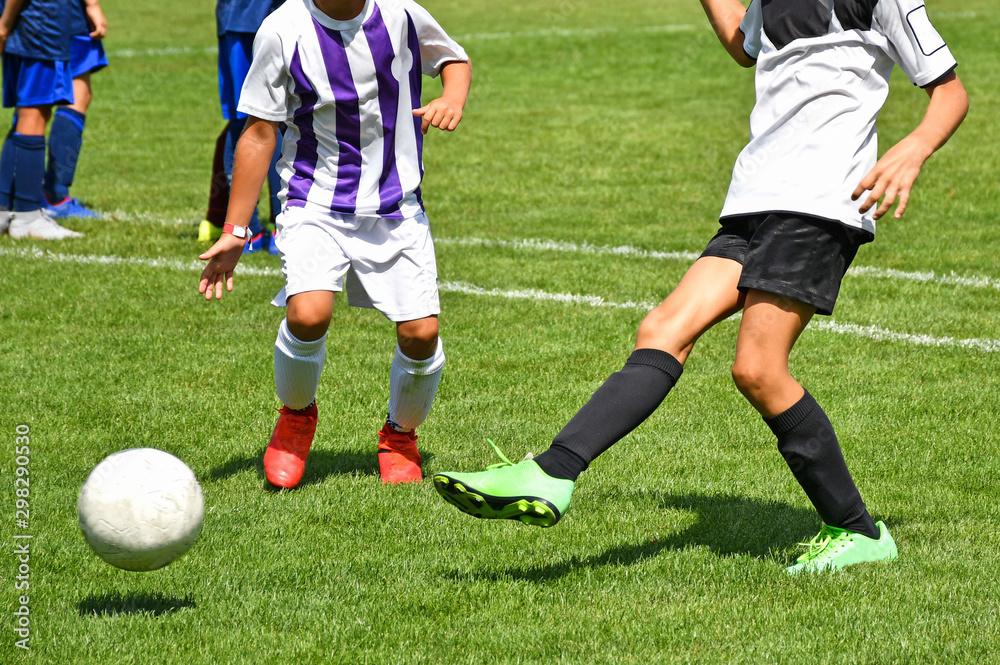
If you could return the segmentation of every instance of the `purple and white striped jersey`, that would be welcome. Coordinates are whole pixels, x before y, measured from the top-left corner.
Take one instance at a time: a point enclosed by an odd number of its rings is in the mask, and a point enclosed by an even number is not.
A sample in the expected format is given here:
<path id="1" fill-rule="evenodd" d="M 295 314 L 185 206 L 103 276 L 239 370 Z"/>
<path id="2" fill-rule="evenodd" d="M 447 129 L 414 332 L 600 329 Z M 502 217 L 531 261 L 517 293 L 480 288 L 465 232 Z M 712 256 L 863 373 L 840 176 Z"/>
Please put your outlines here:
<path id="1" fill-rule="evenodd" d="M 336 21 L 315 7 L 313 0 L 288 0 L 265 20 L 256 35 L 253 60 L 240 97 L 239 111 L 258 118 L 286 123 L 278 170 L 284 184 L 280 196 L 285 207 L 300 207 L 335 214 L 397 218 L 410 218 L 424 211 L 419 188 L 423 173 L 421 119 L 411 113 L 421 105 L 421 75 L 436 76 L 447 62 L 469 60 L 463 48 L 451 39 L 427 11 L 411 0 L 368 0 L 361 14 L 353 20 Z"/>

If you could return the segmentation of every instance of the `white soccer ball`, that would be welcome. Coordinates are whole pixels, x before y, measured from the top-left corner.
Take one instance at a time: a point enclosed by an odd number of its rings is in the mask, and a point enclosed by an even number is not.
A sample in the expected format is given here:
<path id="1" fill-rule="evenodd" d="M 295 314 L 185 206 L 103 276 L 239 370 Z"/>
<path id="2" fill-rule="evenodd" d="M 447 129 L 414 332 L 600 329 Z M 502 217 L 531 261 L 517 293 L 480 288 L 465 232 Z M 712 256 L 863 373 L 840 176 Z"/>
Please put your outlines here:
<path id="1" fill-rule="evenodd" d="M 199 534 L 203 520 L 204 506 L 201 488 L 194 474 L 186 464 L 171 454 L 152 448 L 134 448 L 111 454 L 94 468 L 81 489 L 77 507 L 80 527 L 87 542 L 96 554 L 109 564 L 131 571 L 148 571 L 163 567 L 187 552 Z"/>

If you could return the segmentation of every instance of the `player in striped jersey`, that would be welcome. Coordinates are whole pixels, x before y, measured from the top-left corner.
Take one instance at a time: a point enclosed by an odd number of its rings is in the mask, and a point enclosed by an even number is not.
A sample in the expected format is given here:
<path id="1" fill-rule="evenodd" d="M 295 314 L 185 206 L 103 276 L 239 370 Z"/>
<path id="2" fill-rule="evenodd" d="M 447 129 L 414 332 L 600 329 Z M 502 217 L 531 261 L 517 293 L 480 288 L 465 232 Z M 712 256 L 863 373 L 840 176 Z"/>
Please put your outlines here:
<path id="1" fill-rule="evenodd" d="M 263 22 L 255 40 L 253 61 L 240 97 L 239 110 L 250 117 L 237 149 L 231 198 L 224 235 L 200 258 L 207 261 L 198 289 L 210 300 L 233 286 L 233 271 L 241 255 L 247 226 L 264 181 L 281 122 L 286 126 L 278 168 L 283 185 L 276 240 L 286 284 L 273 303 L 288 308 L 275 344 L 275 376 L 278 395 L 284 404 L 264 458 L 265 473 L 274 486 L 295 487 L 301 479 L 317 423 L 316 392 L 325 357 L 325 341 L 335 294 L 346 288 L 349 304 L 377 309 L 396 324 L 397 345 L 390 372 L 388 417 L 377 438 L 381 478 L 386 484 L 421 480 L 420 460 L 414 430 L 429 414 L 445 359 L 438 333 L 439 303 L 434 249 L 421 195 L 423 134 L 431 127 L 452 131 L 459 125 L 471 82 L 471 65 L 464 49 L 451 39 L 427 11 L 410 0 L 288 0 Z M 421 106 L 422 75 L 440 75 L 444 86 L 440 97 Z"/>

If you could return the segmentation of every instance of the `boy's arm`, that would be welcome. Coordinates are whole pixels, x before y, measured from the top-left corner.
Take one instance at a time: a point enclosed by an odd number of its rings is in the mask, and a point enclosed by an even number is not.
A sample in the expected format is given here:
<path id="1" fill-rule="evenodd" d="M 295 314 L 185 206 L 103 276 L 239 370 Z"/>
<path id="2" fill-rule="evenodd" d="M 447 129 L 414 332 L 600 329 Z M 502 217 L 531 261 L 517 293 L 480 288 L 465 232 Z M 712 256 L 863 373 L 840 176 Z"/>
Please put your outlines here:
<path id="1" fill-rule="evenodd" d="M 744 67 L 752 67 L 756 64 L 756 60 L 750 57 L 744 50 L 744 42 L 745 36 L 739 27 L 747 10 L 738 0 L 700 0 L 714 30 L 725 49 L 737 63 Z"/>
<path id="2" fill-rule="evenodd" d="M 461 120 L 464 107 L 470 90 L 472 74 L 471 61 L 452 61 L 442 65 L 441 76 L 443 88 L 441 97 L 431 101 L 426 105 L 413 111 L 414 116 L 422 117 L 421 132 L 426 134 L 430 126 L 453 132 Z"/>
<path id="3" fill-rule="evenodd" d="M 883 156 L 861 182 L 852 194 L 852 200 L 858 200 L 866 190 L 871 192 L 859 210 L 862 214 L 872 208 L 879 200 L 883 199 L 872 217 L 877 220 L 887 212 L 898 196 L 899 202 L 894 214 L 895 218 L 901 218 L 906 209 L 911 190 L 925 161 L 950 138 L 965 118 L 969 105 L 967 94 L 957 75 L 952 71 L 926 87 L 930 100 L 924 118 L 917 128 L 889 150 Z"/>
<path id="4" fill-rule="evenodd" d="M 92 39 L 102 39 L 106 36 L 108 24 L 99 3 L 99 0 L 85 0 L 85 10 L 88 20 L 92 27 L 92 29 L 89 35 Z"/>
<path id="5" fill-rule="evenodd" d="M 15 25 L 20 14 L 25 0 L 7 0 L 0 18 L 0 54 L 4 51 L 6 42 Z"/>
<path id="6" fill-rule="evenodd" d="M 237 145 L 226 223 L 247 228 L 258 201 L 276 145 L 278 123 L 260 119 L 250 116 Z M 219 240 L 198 258 L 209 261 L 202 273 L 199 285 L 199 293 L 204 294 L 207 300 L 222 298 L 224 283 L 228 292 L 233 290 L 233 272 L 241 256 L 246 240 L 224 232 Z"/>

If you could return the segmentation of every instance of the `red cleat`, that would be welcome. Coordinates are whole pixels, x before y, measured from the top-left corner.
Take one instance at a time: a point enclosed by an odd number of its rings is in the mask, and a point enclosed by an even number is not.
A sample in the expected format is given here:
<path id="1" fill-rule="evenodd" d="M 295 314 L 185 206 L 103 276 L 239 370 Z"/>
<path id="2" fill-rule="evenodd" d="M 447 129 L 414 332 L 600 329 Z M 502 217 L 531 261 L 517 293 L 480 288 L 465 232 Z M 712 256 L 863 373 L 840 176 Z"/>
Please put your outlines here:
<path id="1" fill-rule="evenodd" d="M 378 433 L 378 457 L 382 482 L 388 484 L 420 482 L 422 478 L 421 467 L 422 460 L 416 445 L 417 435 L 413 432 L 399 432 L 386 423 Z"/>
<path id="2" fill-rule="evenodd" d="M 278 487 L 293 488 L 298 485 L 304 472 L 305 464 L 317 425 L 318 406 L 314 403 L 304 410 L 294 410 L 286 406 L 279 410 L 280 414 L 263 460 L 265 474 L 269 482 Z"/>

